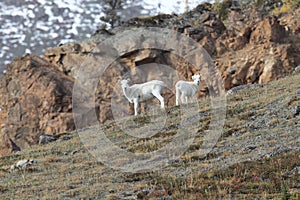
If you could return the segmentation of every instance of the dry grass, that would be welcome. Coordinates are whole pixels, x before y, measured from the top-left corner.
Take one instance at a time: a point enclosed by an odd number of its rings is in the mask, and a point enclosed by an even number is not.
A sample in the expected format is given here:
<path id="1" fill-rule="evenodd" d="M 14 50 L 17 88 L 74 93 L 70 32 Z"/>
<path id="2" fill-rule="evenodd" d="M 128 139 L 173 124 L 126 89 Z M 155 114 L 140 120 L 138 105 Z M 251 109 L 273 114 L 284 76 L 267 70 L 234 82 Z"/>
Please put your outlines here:
<path id="1" fill-rule="evenodd" d="M 201 117 L 198 128 L 191 127 L 187 130 L 198 133 L 186 153 L 168 166 L 152 172 L 139 173 L 131 174 L 112 169 L 97 161 L 82 144 L 76 132 L 68 133 L 72 138 L 66 141 L 60 140 L 44 146 L 36 146 L 13 155 L 0 158 L 0 199 L 125 199 L 156 199 L 164 197 L 176 199 L 300 199 L 300 176 L 296 169 L 300 167 L 299 117 L 289 116 L 294 105 L 300 104 L 299 97 L 294 97 L 294 91 L 299 87 L 300 74 L 272 82 L 267 88 L 259 88 L 255 90 L 246 90 L 227 98 L 227 115 L 223 133 L 215 147 L 206 157 L 197 157 L 197 152 L 201 147 L 204 139 L 203 134 L 208 127 L 211 119 L 210 112 L 209 99 L 203 99 L 193 105 L 192 109 L 197 109 Z M 166 109 L 169 114 L 165 127 L 152 137 L 140 139 L 126 135 L 114 122 L 105 125 L 105 133 L 110 140 L 123 149 L 137 153 L 151 152 L 161 148 L 172 140 L 177 132 L 178 125 L 182 116 L 178 107 Z M 7 169 L 19 159 L 32 158 L 37 160 L 38 164 L 27 170 L 8 174 Z M 131 119 L 145 128 L 149 122 L 149 116 L 145 115 Z"/>

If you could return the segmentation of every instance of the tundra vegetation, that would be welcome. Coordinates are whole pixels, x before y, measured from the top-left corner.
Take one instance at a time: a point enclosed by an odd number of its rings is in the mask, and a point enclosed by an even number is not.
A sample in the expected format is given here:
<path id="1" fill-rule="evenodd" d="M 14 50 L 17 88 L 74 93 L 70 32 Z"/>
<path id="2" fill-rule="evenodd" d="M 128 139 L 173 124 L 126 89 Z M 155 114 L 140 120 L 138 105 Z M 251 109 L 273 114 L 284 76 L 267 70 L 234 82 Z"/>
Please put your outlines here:
<path id="1" fill-rule="evenodd" d="M 299 116 L 293 116 L 291 111 L 294 106 L 300 103 L 300 97 L 295 94 L 299 87 L 300 73 L 271 82 L 268 86 L 260 88 L 247 88 L 229 96 L 227 100 L 227 116 L 222 135 L 215 147 L 205 158 L 199 158 L 196 153 L 201 147 L 204 131 L 208 128 L 210 121 L 210 99 L 202 99 L 191 105 L 197 111 L 201 117 L 198 129 L 198 133 L 189 149 L 177 160 L 166 167 L 150 172 L 132 174 L 114 170 L 98 161 L 86 150 L 76 132 L 69 132 L 69 140 L 60 139 L 45 145 L 33 147 L 12 155 L 0 158 L 0 199 L 75 199 L 85 198 L 98 199 L 123 199 L 129 197 L 133 199 L 153 199 L 162 198 L 185 199 L 290 199 L 300 199 L 300 176 L 299 172 L 300 160 L 299 130 L 300 130 Z M 165 108 L 170 114 L 165 128 L 152 137 L 147 139 L 135 138 L 129 138 L 112 122 L 106 123 L 102 126 L 108 138 L 121 148 L 132 152 L 141 153 L 149 152 L 159 149 L 174 138 L 182 116 L 179 107 Z M 30 166 L 25 170 L 8 173 L 9 168 L 19 160 L 29 158 L 36 160 L 38 164 Z M 147 113 L 143 113 L 138 117 L 142 123 L 147 123 Z"/>

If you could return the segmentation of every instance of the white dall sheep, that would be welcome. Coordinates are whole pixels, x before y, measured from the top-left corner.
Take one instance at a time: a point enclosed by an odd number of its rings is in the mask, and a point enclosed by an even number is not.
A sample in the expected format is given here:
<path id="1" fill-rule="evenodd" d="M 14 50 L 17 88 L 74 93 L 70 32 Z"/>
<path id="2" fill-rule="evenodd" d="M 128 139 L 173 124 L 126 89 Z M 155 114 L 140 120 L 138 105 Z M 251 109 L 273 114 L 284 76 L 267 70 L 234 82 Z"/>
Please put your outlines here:
<path id="1" fill-rule="evenodd" d="M 119 82 L 122 88 L 123 92 L 125 96 L 128 100 L 129 102 L 134 104 L 134 111 L 135 116 L 139 114 L 138 113 L 139 102 L 143 102 L 151 99 L 155 97 L 160 101 L 161 107 L 163 110 L 164 106 L 164 99 L 161 94 L 162 89 L 167 87 L 167 86 L 163 81 L 155 80 L 150 81 L 140 84 L 136 84 L 129 86 L 128 82 L 130 81 L 127 79 L 125 80 L 119 80 Z"/>
<path id="2" fill-rule="evenodd" d="M 190 81 L 185 81 L 181 80 L 177 82 L 175 86 L 176 90 L 176 106 L 180 105 L 179 104 L 179 96 L 181 99 L 181 103 L 188 103 L 188 99 L 190 99 L 190 101 L 194 100 L 194 97 L 198 91 L 200 87 L 201 74 L 197 74 L 192 76 L 193 81 L 189 82 Z"/>

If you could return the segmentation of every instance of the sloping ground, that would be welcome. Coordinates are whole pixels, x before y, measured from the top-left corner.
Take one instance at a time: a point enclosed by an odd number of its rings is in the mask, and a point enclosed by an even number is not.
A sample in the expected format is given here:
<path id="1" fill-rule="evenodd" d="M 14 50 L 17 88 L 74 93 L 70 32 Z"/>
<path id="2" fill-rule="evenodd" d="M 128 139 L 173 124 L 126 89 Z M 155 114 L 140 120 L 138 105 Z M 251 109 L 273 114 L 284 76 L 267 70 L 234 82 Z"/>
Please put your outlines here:
<path id="1" fill-rule="evenodd" d="M 171 39 L 165 44 L 175 44 L 165 31 L 147 31 L 153 27 L 168 28 L 191 38 L 206 49 L 216 64 L 224 83 L 224 88 L 228 90 L 236 86 L 248 84 L 262 84 L 291 74 L 300 63 L 299 8 L 278 16 L 270 15 L 252 6 L 242 6 L 238 9 L 244 12 L 237 12 L 237 8 L 230 9 L 228 21 L 219 19 L 212 4 L 205 3 L 198 6 L 192 11 L 179 15 L 174 14 L 170 15 L 162 14 L 154 16 L 134 18 L 111 30 L 99 29 L 90 38 L 52 48 L 45 51 L 43 58 L 33 55 L 28 55 L 16 59 L 8 66 L 5 74 L 1 77 L 0 92 L 0 123 L 1 127 L 0 144 L 0 156 L 30 147 L 37 144 L 39 136 L 45 133 L 55 135 L 67 131 L 75 130 L 72 115 L 73 109 L 72 102 L 72 84 L 79 78 L 88 77 L 89 72 L 100 80 L 95 93 L 97 115 L 100 122 L 105 122 L 113 118 L 111 106 L 117 79 L 121 76 L 125 78 L 131 78 L 132 83 L 138 83 L 159 78 L 171 85 L 175 85 L 175 79 L 171 80 L 170 71 L 177 71 L 181 79 L 190 80 L 192 74 L 199 73 L 204 74 L 201 88 L 196 97 L 207 96 L 209 90 L 214 89 L 218 95 L 216 83 L 210 85 L 205 76 L 205 65 L 192 63 L 192 60 L 197 62 L 202 61 L 201 56 L 190 60 L 176 54 L 176 49 L 185 52 L 185 48 L 181 45 L 170 46 L 165 50 L 158 48 L 148 48 L 149 45 L 163 44 L 161 38 Z M 111 52 L 107 49 L 119 52 L 121 56 L 109 67 L 105 69 L 104 57 L 96 51 Z M 165 102 L 167 106 L 173 106 L 175 102 L 174 94 L 170 93 Z M 96 69 L 103 70 L 102 76 L 94 74 Z M 138 26 L 142 32 L 135 31 Z M 140 49 L 140 44 L 147 48 Z M 106 42 L 112 42 L 107 46 L 105 46 Z M 87 86 L 89 81 L 83 81 Z M 90 114 L 88 107 L 86 114 Z M 201 120 L 209 121 L 205 117 Z M 148 32 L 153 33 L 148 36 Z"/>
<path id="2" fill-rule="evenodd" d="M 92 156 L 84 145 L 76 132 L 70 133 L 62 136 L 56 142 L 43 146 L 36 146 L 13 155 L 0 158 L 0 199 L 78 199 L 82 198 L 99 199 L 214 199 L 219 198 L 230 199 L 278 199 L 283 198 L 300 199 L 300 116 L 293 109 L 300 104 L 300 73 L 269 83 L 263 87 L 242 90 L 235 94 L 229 95 L 227 99 L 227 115 L 222 135 L 212 151 L 204 158 L 197 154 L 204 139 L 203 133 L 207 130 L 211 119 L 210 114 L 210 99 L 203 99 L 189 107 L 198 111 L 200 123 L 196 128 L 190 127 L 188 131 L 197 133 L 193 142 L 185 154 L 174 160 L 167 166 L 153 172 L 127 173 L 112 169 L 99 162 Z M 159 131 L 156 135 L 146 139 L 139 139 L 127 136 L 120 131 L 120 126 L 116 126 L 116 122 L 106 123 L 103 127 L 108 138 L 121 148 L 132 152 L 141 153 L 150 152 L 162 148 L 176 136 L 180 119 L 185 117 L 177 106 L 167 109 L 169 116 L 164 128 Z M 38 163 L 27 170 L 8 173 L 7 169 L 19 159 L 34 158 Z M 146 127 L 151 124 L 148 113 L 136 118 L 129 118 L 123 128 L 127 129 L 134 128 L 132 122 Z M 96 133 L 97 129 L 91 128 L 79 133 Z M 163 120 L 163 115 L 153 113 L 158 117 L 157 122 Z"/>

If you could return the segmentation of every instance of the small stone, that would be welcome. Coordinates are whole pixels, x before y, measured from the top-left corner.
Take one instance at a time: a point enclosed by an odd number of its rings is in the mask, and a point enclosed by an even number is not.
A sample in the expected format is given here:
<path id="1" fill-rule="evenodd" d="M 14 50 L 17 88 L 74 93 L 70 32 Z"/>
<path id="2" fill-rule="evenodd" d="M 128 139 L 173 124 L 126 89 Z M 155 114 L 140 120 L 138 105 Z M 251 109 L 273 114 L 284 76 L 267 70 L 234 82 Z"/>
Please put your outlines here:
<path id="1" fill-rule="evenodd" d="M 234 74 L 236 71 L 236 69 L 234 68 L 231 68 L 227 69 L 227 72 L 230 74 Z"/>
<path id="2" fill-rule="evenodd" d="M 79 150 L 76 150 L 74 151 L 70 154 L 74 155 L 79 152 L 77 151 Z"/>
<path id="3" fill-rule="evenodd" d="M 293 115 L 295 116 L 299 115 L 300 111 L 300 105 L 296 105 L 293 110 Z"/>
<path id="4" fill-rule="evenodd" d="M 248 152 L 253 150 L 257 148 L 257 146 L 248 146 L 244 148 L 243 151 L 244 151 Z"/>
<path id="5" fill-rule="evenodd" d="M 289 98 L 288 105 L 291 105 L 297 98 L 294 96 L 293 96 Z"/>
<path id="6" fill-rule="evenodd" d="M 300 173 L 300 166 L 297 166 L 290 172 L 295 175 L 299 175 Z"/>
<path id="7" fill-rule="evenodd" d="M 114 193 L 115 191 L 113 189 L 109 189 L 109 193 Z"/>
<path id="8" fill-rule="evenodd" d="M 296 72 L 300 72 L 300 65 L 299 65 L 293 70 Z"/>
<path id="9" fill-rule="evenodd" d="M 297 97 L 300 97 L 300 88 L 298 88 L 295 93 Z"/>
<path id="10" fill-rule="evenodd" d="M 61 137 L 63 138 L 60 140 L 65 141 L 72 139 L 72 136 L 63 136 L 65 137 Z"/>
<path id="11" fill-rule="evenodd" d="M 56 141 L 58 138 L 58 137 L 53 135 L 47 134 L 42 134 L 39 138 L 39 144 L 48 144 L 48 143 Z"/>

